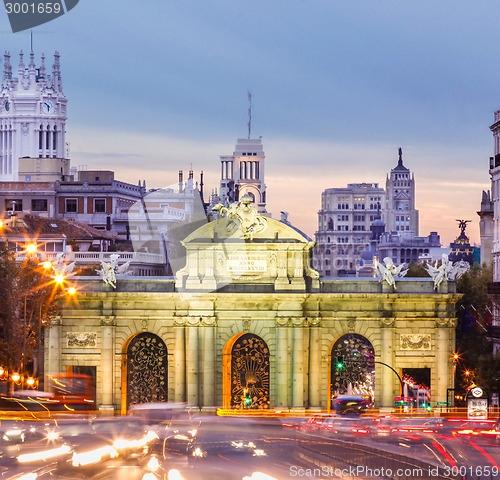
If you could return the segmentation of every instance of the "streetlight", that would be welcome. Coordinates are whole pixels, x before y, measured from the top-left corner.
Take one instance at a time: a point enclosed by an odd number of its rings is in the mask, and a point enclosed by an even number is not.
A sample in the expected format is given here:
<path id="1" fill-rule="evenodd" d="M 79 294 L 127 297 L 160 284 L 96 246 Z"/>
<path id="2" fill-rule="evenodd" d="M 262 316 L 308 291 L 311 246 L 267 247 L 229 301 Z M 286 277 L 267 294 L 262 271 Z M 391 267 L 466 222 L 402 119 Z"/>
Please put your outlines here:
<path id="1" fill-rule="evenodd" d="M 41 342 L 43 319 L 45 315 L 50 314 L 53 303 L 61 294 L 73 295 L 77 290 L 67 283 L 67 277 L 59 264 L 57 269 L 50 261 L 39 261 L 36 242 L 26 243 L 22 251 L 26 256 L 21 267 L 16 267 L 16 271 L 10 270 L 8 277 L 4 279 L 8 294 L 12 318 L 20 317 L 19 310 L 23 311 L 22 334 L 22 341 L 19 335 L 21 329 L 15 330 L 14 321 L 8 336 L 7 365 L 6 369 L 17 374 L 8 376 L 0 374 L 0 379 L 5 376 L 13 382 L 12 387 L 21 381 L 30 388 L 37 388 L 38 382 L 31 374 L 36 374 L 41 363 Z M 27 361 L 27 344 L 30 340 L 29 349 L 36 349 L 36 357 L 34 357 L 33 372 L 29 372 Z M 22 345 L 22 352 L 18 355 L 20 370 L 15 371 L 14 351 Z M 3 250 L 3 255 L 13 251 L 12 258 L 19 252 L 17 245 L 13 248 Z M 35 326 L 38 317 L 38 334 Z M 51 291 L 45 289 L 52 284 Z M 19 303 L 23 298 L 23 304 Z M 38 315 L 36 311 L 39 307 Z"/>

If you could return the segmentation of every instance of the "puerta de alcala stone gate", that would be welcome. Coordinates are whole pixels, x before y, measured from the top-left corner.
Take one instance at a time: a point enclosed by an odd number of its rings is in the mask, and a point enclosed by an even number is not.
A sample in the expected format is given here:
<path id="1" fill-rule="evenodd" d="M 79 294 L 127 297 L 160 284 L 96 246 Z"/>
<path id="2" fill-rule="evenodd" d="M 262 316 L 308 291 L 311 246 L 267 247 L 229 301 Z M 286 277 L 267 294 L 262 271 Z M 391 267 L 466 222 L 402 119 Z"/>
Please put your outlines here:
<path id="1" fill-rule="evenodd" d="M 45 355 L 45 374 L 49 375 L 70 369 L 75 372 L 86 369 L 96 375 L 96 403 L 101 409 L 123 408 L 146 401 L 167 401 L 185 402 L 203 408 L 218 406 L 237 408 L 242 406 L 244 396 L 251 396 L 253 407 L 316 408 L 326 409 L 333 394 L 353 391 L 373 395 L 376 407 L 390 407 L 401 391 L 397 375 L 382 362 L 400 373 L 405 369 L 423 369 L 428 372 L 433 402 L 447 401 L 447 389 L 453 387 L 453 368 L 451 358 L 455 342 L 455 304 L 458 299 L 454 283 L 445 281 L 435 291 L 432 279 L 398 279 L 395 288 L 375 278 L 341 279 L 321 279 L 310 266 L 310 252 L 314 243 L 288 223 L 262 217 L 247 203 L 231 206 L 224 217 L 198 228 L 183 241 L 186 251 L 186 264 L 174 277 L 138 278 L 124 276 L 117 280 L 115 290 L 97 277 L 80 277 L 78 297 L 67 302 L 46 332 Z M 345 360 L 346 367 L 340 372 L 334 366 L 339 356 Z"/>

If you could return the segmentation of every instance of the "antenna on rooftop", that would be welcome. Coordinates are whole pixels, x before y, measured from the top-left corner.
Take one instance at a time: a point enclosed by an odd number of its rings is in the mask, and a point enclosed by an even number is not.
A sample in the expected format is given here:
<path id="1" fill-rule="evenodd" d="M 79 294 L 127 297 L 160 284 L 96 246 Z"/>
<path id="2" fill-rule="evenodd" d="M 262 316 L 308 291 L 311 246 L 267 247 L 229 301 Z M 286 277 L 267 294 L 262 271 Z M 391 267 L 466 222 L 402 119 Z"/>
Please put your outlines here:
<path id="1" fill-rule="evenodd" d="M 252 138 L 251 137 L 252 117 L 252 94 L 250 90 L 248 90 L 248 99 L 249 103 L 248 114 L 249 119 L 248 122 L 248 139 Z"/>
<path id="2" fill-rule="evenodd" d="M 33 52 L 33 32 L 34 31 L 30 30 L 30 44 L 31 50 L 29 51 Z"/>

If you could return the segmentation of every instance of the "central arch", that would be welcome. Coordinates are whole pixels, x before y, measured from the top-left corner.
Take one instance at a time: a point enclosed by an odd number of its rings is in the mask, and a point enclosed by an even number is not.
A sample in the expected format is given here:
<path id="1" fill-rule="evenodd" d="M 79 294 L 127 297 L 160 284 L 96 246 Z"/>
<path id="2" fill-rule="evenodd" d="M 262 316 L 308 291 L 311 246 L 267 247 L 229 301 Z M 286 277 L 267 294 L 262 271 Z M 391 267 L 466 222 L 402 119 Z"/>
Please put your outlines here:
<path id="1" fill-rule="evenodd" d="M 223 408 L 245 408 L 244 398 L 250 396 L 252 408 L 269 408 L 270 402 L 270 372 L 269 349 L 265 341 L 260 337 L 251 333 L 244 333 L 232 337 L 226 344 L 223 351 Z"/>

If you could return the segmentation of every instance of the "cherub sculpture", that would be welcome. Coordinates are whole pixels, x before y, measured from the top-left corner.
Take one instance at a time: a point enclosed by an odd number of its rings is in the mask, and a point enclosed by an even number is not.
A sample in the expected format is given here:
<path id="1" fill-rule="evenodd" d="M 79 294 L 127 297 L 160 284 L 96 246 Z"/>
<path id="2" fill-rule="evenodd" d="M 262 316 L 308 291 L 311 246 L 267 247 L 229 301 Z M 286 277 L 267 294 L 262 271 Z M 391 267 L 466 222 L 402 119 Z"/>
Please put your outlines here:
<path id="1" fill-rule="evenodd" d="M 453 281 L 457 279 L 471 267 L 467 262 L 461 261 L 454 263 L 450 261 L 447 254 L 443 254 L 442 257 L 441 263 L 438 267 L 438 261 L 435 262 L 434 265 L 428 264 L 425 267 L 426 270 L 433 279 L 434 283 L 434 288 L 437 289 L 441 285 L 443 281 L 448 280 Z"/>
<path id="2" fill-rule="evenodd" d="M 375 272 L 381 276 L 380 281 L 381 282 L 385 281 L 388 285 L 396 289 L 396 278 L 400 278 L 406 275 L 409 269 L 404 269 L 407 264 L 402 264 L 398 266 L 394 265 L 392 259 L 386 256 L 381 263 L 375 258 L 374 262 Z"/>
<path id="3" fill-rule="evenodd" d="M 130 273 L 128 270 L 130 263 L 130 261 L 120 266 L 119 267 L 118 262 L 119 254 L 113 254 L 109 256 L 110 262 L 101 261 L 101 267 L 98 271 L 102 276 L 103 281 L 105 284 L 111 286 L 114 290 L 116 287 L 116 274 L 125 275 Z"/>
<path id="4" fill-rule="evenodd" d="M 73 271 L 75 267 L 75 262 L 68 264 L 65 261 L 66 254 L 62 252 L 57 254 L 56 258 L 52 265 L 53 270 L 55 275 L 61 275 L 65 276 L 70 275 Z"/>

